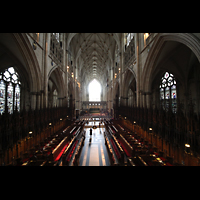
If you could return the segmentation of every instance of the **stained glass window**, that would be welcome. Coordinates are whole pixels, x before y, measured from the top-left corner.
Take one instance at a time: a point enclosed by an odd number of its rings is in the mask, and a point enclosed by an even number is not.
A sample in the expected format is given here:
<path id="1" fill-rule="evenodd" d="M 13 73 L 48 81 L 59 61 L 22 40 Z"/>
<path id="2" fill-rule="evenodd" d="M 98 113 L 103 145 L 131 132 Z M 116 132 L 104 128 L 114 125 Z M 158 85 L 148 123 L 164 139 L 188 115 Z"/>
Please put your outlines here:
<path id="1" fill-rule="evenodd" d="M 4 111 L 5 103 L 5 87 L 6 87 L 4 82 L 2 79 L 0 82 L 0 113 L 1 115 Z"/>
<path id="2" fill-rule="evenodd" d="M 14 103 L 15 101 L 15 106 L 17 106 L 17 109 L 19 112 L 20 108 L 20 87 L 18 83 L 15 87 L 15 98 Z"/>
<path id="3" fill-rule="evenodd" d="M 13 109 L 13 86 L 11 82 L 9 82 L 7 89 L 7 99 L 8 113 L 10 113 L 10 115 L 13 111 L 12 107 Z"/>
<path id="4" fill-rule="evenodd" d="M 161 105 L 165 111 L 169 109 L 169 106 L 171 106 L 173 112 L 176 113 L 177 102 L 176 98 L 177 99 L 176 82 L 176 81 L 173 74 L 169 73 L 170 72 L 165 72 L 165 73 L 161 79 L 160 86 L 160 97 Z"/>
<path id="5" fill-rule="evenodd" d="M 18 111 L 20 111 L 20 88 L 21 84 L 18 73 L 17 73 L 13 67 L 10 67 L 0 73 L 0 114 L 4 114 L 3 113 L 5 110 L 5 106 L 7 102 L 8 113 L 12 114 L 14 109 L 17 108 Z"/>

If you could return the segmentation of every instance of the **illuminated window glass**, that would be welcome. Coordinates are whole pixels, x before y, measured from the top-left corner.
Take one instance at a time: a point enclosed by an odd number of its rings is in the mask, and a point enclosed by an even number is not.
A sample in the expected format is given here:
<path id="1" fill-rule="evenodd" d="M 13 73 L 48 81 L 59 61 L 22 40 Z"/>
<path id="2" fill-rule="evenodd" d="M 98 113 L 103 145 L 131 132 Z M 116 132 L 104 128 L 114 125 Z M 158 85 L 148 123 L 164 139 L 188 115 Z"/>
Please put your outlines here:
<path id="1" fill-rule="evenodd" d="M 11 82 L 9 82 L 7 89 L 7 99 L 8 113 L 11 113 L 9 114 L 13 113 L 13 86 Z"/>
<path id="2" fill-rule="evenodd" d="M 161 104 L 164 110 L 168 110 L 169 109 L 169 105 L 171 104 L 172 110 L 175 114 L 176 113 L 177 105 L 177 96 L 176 85 L 176 81 L 173 74 L 166 72 L 165 73 L 161 79 L 160 86 L 160 98 Z"/>
<path id="3" fill-rule="evenodd" d="M 18 83 L 15 87 L 15 98 L 14 103 L 15 101 L 15 106 L 17 106 L 17 109 L 19 112 L 20 108 L 20 87 Z"/>
<path id="4" fill-rule="evenodd" d="M 6 86 L 3 80 L 1 80 L 0 83 L 0 113 L 1 115 L 4 111 L 5 103 L 5 88 Z"/>
<path id="5" fill-rule="evenodd" d="M 1 113 L 2 115 L 5 110 L 6 101 L 7 103 L 8 113 L 12 114 L 14 109 L 18 109 L 16 110 L 20 111 L 20 90 L 21 84 L 18 73 L 17 73 L 13 67 L 10 67 L 0 73 L 0 115 Z"/>
<path id="6" fill-rule="evenodd" d="M 89 101 L 101 101 L 100 94 L 101 96 L 101 86 L 99 82 L 95 79 L 91 82 L 90 81 L 89 88 Z"/>

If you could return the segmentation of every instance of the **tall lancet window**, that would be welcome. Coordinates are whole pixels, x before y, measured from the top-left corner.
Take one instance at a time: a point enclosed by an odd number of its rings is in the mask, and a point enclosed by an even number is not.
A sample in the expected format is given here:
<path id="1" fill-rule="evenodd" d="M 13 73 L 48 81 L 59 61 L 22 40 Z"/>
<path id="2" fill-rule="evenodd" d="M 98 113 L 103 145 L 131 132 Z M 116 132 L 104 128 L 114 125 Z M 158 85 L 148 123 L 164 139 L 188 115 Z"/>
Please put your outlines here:
<path id="1" fill-rule="evenodd" d="M 176 85 L 176 81 L 173 74 L 166 72 L 162 78 L 161 77 L 160 90 L 160 97 L 161 105 L 163 108 L 163 109 L 168 111 L 170 106 L 173 112 L 176 113 L 177 107 L 177 96 Z"/>
<path id="2" fill-rule="evenodd" d="M 20 79 L 18 74 L 13 67 L 9 67 L 0 73 L 0 114 L 2 114 L 5 110 L 5 106 L 7 103 L 8 113 L 12 114 L 14 109 L 17 109 L 19 112 L 20 110 L 20 97 L 21 89 L 20 91 L 21 85 Z"/>

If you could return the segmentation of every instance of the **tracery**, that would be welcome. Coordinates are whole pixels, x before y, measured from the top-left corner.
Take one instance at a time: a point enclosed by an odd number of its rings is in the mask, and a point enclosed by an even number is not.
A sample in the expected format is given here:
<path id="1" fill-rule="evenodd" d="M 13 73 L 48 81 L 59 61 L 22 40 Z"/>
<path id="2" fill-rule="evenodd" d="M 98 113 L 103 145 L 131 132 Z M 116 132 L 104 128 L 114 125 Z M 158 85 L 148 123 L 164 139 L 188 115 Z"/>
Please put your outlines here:
<path id="1" fill-rule="evenodd" d="M 18 74 L 15 70 L 14 67 L 9 67 L 0 73 L 0 114 L 4 114 L 2 113 L 5 112 L 5 106 L 7 103 L 8 113 L 12 114 L 14 109 L 17 109 L 17 111 L 20 111 L 20 92 L 21 84 L 20 79 Z"/>
<path id="2" fill-rule="evenodd" d="M 160 96 L 161 106 L 162 106 L 164 110 L 168 110 L 171 105 L 171 107 L 173 112 L 176 113 L 177 105 L 176 107 L 177 101 L 177 96 L 176 85 L 176 81 L 173 74 L 169 73 L 170 72 L 165 72 L 164 76 L 161 78 L 160 87 Z"/>

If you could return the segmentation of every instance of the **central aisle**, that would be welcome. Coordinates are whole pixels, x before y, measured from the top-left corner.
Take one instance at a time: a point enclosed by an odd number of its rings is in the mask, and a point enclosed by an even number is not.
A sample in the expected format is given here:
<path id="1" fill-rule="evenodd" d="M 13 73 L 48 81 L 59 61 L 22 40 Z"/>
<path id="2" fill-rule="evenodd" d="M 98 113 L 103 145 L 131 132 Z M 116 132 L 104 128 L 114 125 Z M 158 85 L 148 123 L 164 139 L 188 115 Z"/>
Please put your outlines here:
<path id="1" fill-rule="evenodd" d="M 80 158 L 80 162 L 79 166 L 110 166 L 109 158 L 105 144 L 104 134 L 105 128 L 102 128 L 92 129 L 92 136 L 91 136 L 90 135 L 90 128 L 87 128 L 87 124 L 85 128 L 86 132 L 85 137 L 85 141 L 81 154 Z M 94 122 L 89 122 L 88 126 L 93 126 Z M 90 138 L 91 137 L 91 142 L 91 143 L 89 142 Z"/>

